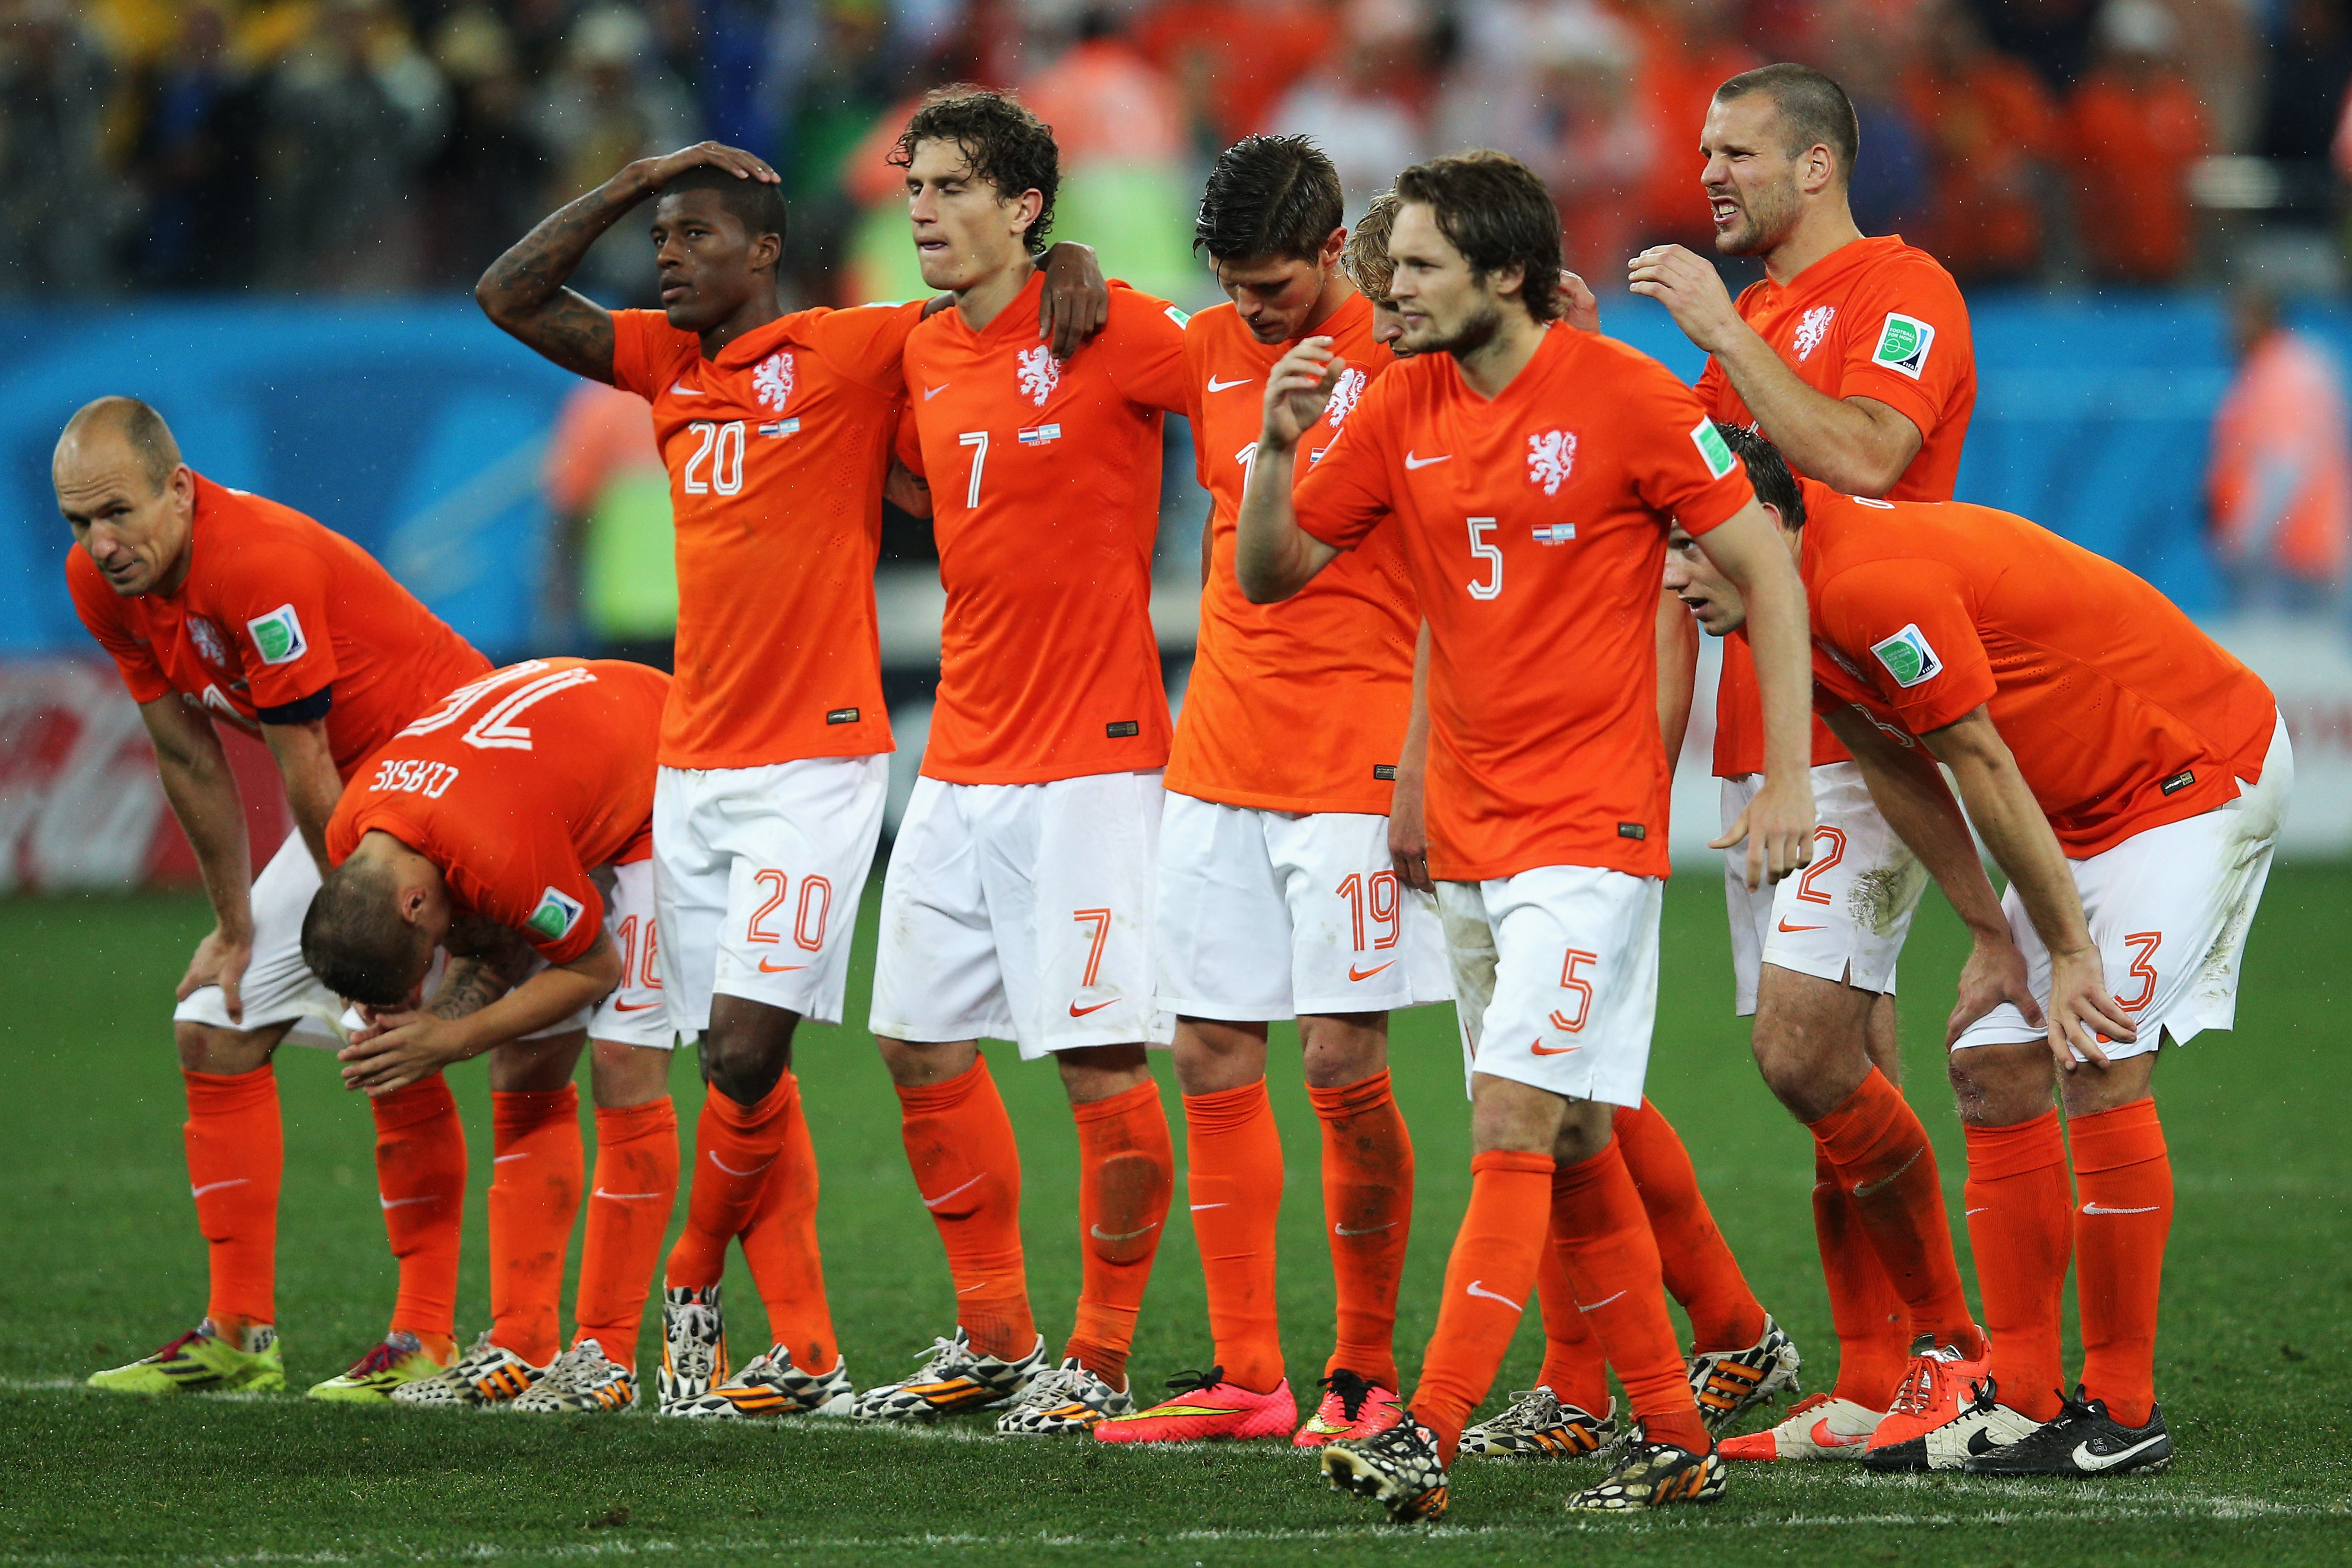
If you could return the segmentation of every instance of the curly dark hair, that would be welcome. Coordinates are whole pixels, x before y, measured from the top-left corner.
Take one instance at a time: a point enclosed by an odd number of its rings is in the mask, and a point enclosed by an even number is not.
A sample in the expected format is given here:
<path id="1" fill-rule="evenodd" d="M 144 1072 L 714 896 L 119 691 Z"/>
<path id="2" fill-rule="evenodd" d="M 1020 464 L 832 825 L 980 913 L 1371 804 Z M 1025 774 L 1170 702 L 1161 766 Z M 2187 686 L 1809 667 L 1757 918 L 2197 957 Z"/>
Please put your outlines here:
<path id="1" fill-rule="evenodd" d="M 1562 249 L 1559 211 L 1539 177 L 1514 158 L 1492 150 L 1479 150 L 1418 163 L 1400 173 L 1394 190 L 1401 205 L 1423 204 L 1431 207 L 1439 230 L 1480 278 L 1516 265 L 1523 270 L 1519 298 L 1536 322 L 1549 322 L 1562 314 L 1559 295 Z"/>
<path id="2" fill-rule="evenodd" d="M 909 167 L 919 144 L 931 140 L 953 142 L 964 155 L 972 176 L 992 185 L 1003 198 L 1013 199 L 1034 188 L 1044 198 L 1040 212 L 1024 235 L 1024 244 L 1033 256 L 1045 250 L 1059 181 L 1058 151 L 1052 130 L 1013 96 L 959 82 L 928 93 L 887 159 L 894 167 Z"/>

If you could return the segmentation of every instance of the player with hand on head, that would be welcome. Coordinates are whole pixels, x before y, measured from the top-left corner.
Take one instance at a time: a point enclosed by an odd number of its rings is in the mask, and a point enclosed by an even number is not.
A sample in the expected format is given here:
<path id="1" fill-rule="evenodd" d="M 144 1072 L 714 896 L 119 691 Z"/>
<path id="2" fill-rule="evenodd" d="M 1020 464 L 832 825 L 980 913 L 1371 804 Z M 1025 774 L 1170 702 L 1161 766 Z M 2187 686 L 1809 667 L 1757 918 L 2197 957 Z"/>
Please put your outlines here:
<path id="1" fill-rule="evenodd" d="M 1820 837 L 1811 871 L 1770 891 L 1750 891 L 1727 858 L 1726 884 L 1740 1012 L 1754 1014 L 1753 1051 L 1767 1085 L 1815 1135 L 1815 1226 L 1842 1352 L 1835 1387 L 1801 1402 L 1774 1429 L 1727 1441 L 1727 1458 L 1862 1458 L 1883 1468 L 1915 1466 L 1927 1431 L 1960 1416 L 1970 1382 L 1985 1373 L 1984 1340 L 1963 1294 L 1934 1156 L 1923 1127 L 1900 1093 L 1894 999 L 1896 961 L 1927 876 L 1872 801 L 1860 771 L 1828 729 L 1815 724 L 1811 750 Z M 1800 472 L 1853 495 L 1924 501 L 1949 500 L 1977 390 L 1969 319 L 1957 284 L 1933 258 L 1895 237 L 1864 237 L 1852 216 L 1847 190 L 1859 149 L 1858 121 L 1843 91 L 1817 70 L 1783 63 L 1734 76 L 1717 89 L 1701 135 L 1702 184 L 1713 209 L 1718 251 L 1761 258 L 1767 275 L 1733 302 L 1710 261 L 1672 245 L 1642 253 L 1630 263 L 1630 288 L 1663 302 L 1689 339 L 1711 356 L 1697 389 L 1715 418 L 1760 429 Z M 1724 643 L 1715 757 L 1727 835 L 1756 786 L 1761 757 L 1755 683 L 1746 642 Z M 2018 1392 L 2036 1410 L 2055 1412 L 2047 1391 Z"/>
<path id="2" fill-rule="evenodd" d="M 518 663 L 462 687 L 360 765 L 328 828 L 331 870 L 302 919 L 301 952 L 324 983 L 364 1009 L 368 1024 L 341 1053 L 346 1084 L 379 1099 L 487 1052 L 498 1142 L 489 1205 L 492 1326 L 446 1372 L 395 1390 L 394 1402 L 422 1406 L 511 1405 L 524 1412 L 616 1411 L 635 1405 L 637 1329 L 677 1187 L 677 1131 L 667 1088 L 673 1031 L 655 968 L 650 826 L 656 750 L 669 678 L 636 664 L 557 659 Z M 589 1039 L 599 1144 L 571 1348 L 561 1348 L 560 1309 L 564 1258 L 583 1197 L 583 1152 L 572 1070 Z M 447 957 L 437 988 L 418 1000 L 437 950 Z"/>
<path id="3" fill-rule="evenodd" d="M 1760 882 L 1805 864 L 1814 826 L 1804 773 L 1804 638 L 1801 589 L 1750 489 L 1689 391 L 1637 351 L 1559 324 L 1559 217 L 1539 179 L 1510 159 L 1486 154 L 1433 160 L 1400 175 L 1390 290 L 1416 355 L 1375 381 L 1320 462 L 1293 488 L 1297 447 L 1345 370 L 1325 340 L 1308 338 L 1269 374 L 1259 453 L 1241 507 L 1235 567 L 1243 592 L 1262 604 L 1286 598 L 1387 521 L 1399 530 L 1430 639 L 1429 857 L 1464 996 L 1463 954 L 1489 942 L 1497 953 L 1491 1001 L 1463 1005 L 1473 1107 L 1474 1184 L 1410 1414 L 1385 1433 L 1326 1447 L 1321 1466 L 1333 1483 L 1378 1499 L 1396 1520 L 1436 1517 L 1446 1508 L 1446 1471 L 1470 1411 L 1486 1393 L 1549 1245 L 1554 1245 L 1643 1429 L 1606 1480 L 1570 1500 L 1571 1509 L 1614 1511 L 1715 1497 L 1725 1483 L 1664 1310 L 1657 1243 L 1612 1131 L 1613 1107 L 1638 1107 L 1654 1010 L 1669 774 L 1655 721 L 1655 607 L 1670 519 L 1696 531 L 1756 602 L 1772 768 L 1748 817 L 1750 874 Z"/>
<path id="4" fill-rule="evenodd" d="M 65 574 L 79 617 L 116 662 L 152 742 L 165 794 L 193 847 L 216 921 L 179 984 L 173 1025 L 190 1110 L 184 1131 L 198 1225 L 209 1246 L 210 1298 L 200 1325 L 142 1360 L 91 1376 L 92 1387 L 142 1393 L 268 1390 L 284 1384 L 273 1299 L 283 1138 L 272 1057 L 282 1040 L 337 1046 L 342 1004 L 303 963 L 299 922 L 324 866 L 327 825 L 352 770 L 446 691 L 489 668 L 485 659 L 353 543 L 293 510 L 205 479 L 187 466 L 164 420 L 139 400 L 108 396 L 86 405 L 68 424 L 52 458 L 56 495 L 76 541 Z M 387 1336 L 346 1372 L 312 1388 L 316 1398 L 375 1400 L 450 1362 L 467 1148 L 453 1098 L 436 1076 L 374 1102 L 380 1199 L 401 1279 Z M 253 874 L 243 807 L 215 723 L 257 732 L 277 758 L 296 828 L 257 876 Z"/>
<path id="5" fill-rule="evenodd" d="M 2274 700 L 2262 682 L 2142 579 L 2020 517 L 1978 506 L 1860 500 L 1790 475 L 1769 442 L 1733 435 L 1803 574 L 1811 603 L 1816 705 L 1852 752 L 1885 816 L 1932 872 L 1975 939 L 1946 1036 L 1970 1164 L 1965 1201 L 1988 1318 L 2002 1326 L 1960 1417 L 1926 1434 L 1921 1468 L 2085 1478 L 2164 1468 L 2173 1451 L 2152 1383 L 2159 1279 L 2172 1208 L 2173 1176 L 2151 1089 L 2160 1047 L 2231 1026 L 2242 956 L 2293 784 L 2293 752 Z M 1735 632 L 1747 619 L 1743 595 L 1678 538 L 1668 576 L 1710 631 Z M 2061 1387 L 2061 1310 L 2070 1249 L 2074 1255 L 2084 1363 L 2078 1391 L 2044 1418 L 2024 1408 L 2019 1391 Z M 1971 822 L 2010 883 L 1996 900 L 1968 831 Z"/>
<path id="6" fill-rule="evenodd" d="M 878 839 L 892 742 L 882 697 L 873 581 L 892 437 L 904 400 L 903 349 L 922 306 L 783 311 L 777 283 L 786 217 L 775 172 L 751 154 L 709 142 L 635 163 L 544 221 L 485 272 L 476 296 L 494 322 L 560 365 L 646 396 L 671 479 L 680 594 L 676 669 L 663 726 L 654 827 L 659 969 L 677 1027 L 696 1034 L 706 1082 L 687 1224 L 667 1262 L 662 1412 L 722 1417 L 844 1408 L 852 1387 L 834 1338 L 813 1223 L 818 1178 L 790 1055 L 799 1020 L 840 1021 L 855 910 Z M 663 310 L 609 311 L 563 285 L 595 239 L 648 198 Z M 769 1310 L 773 1348 L 738 1369 L 730 1368 L 719 1288 L 727 1246 L 740 1235 Z M 1084 247 L 1065 247 L 1034 310 L 1066 353 L 1098 322 L 1099 279 Z"/>
<path id="7" fill-rule="evenodd" d="M 1801 1359 L 1791 1338 L 1758 1301 L 1701 1192 L 1690 1155 L 1664 1113 L 1645 1095 L 1639 1107 L 1616 1111 L 1612 1128 L 1658 1243 L 1665 1287 L 1690 1316 L 1695 1338 L 1687 1366 L 1695 1398 L 1710 1432 L 1721 1432 L 1748 1410 L 1794 1383 Z M 1607 1383 L 1607 1360 L 1576 1303 L 1574 1289 L 1553 1248 L 1546 1248 L 1537 1280 L 1547 1351 L 1533 1388 L 1515 1392 L 1506 1408 L 1463 1432 L 1462 1453 L 1486 1456 L 1573 1457 L 1610 1447 L 1622 1433 Z M 1427 742 L 1427 635 L 1424 627 L 1416 657 L 1412 717 L 1400 761 L 1389 836 L 1395 870 L 1408 887 L 1429 888 L 1423 799 Z M 1392 191 L 1375 199 L 1349 238 L 1342 261 L 1373 306 L 1376 337 L 1405 358 L 1404 323 L 1387 295 L 1393 270 L 1386 249 L 1398 203 Z M 1659 722 L 1668 758 L 1678 756 L 1688 713 L 1697 635 L 1680 602 L 1664 594 L 1657 628 Z M 1562 271 L 1559 299 L 1561 324 L 1588 332 L 1599 331 L 1598 303 L 1580 277 Z M 1493 949 L 1466 930 L 1476 953 L 1467 966 L 1474 999 L 1492 994 Z"/>
<path id="8" fill-rule="evenodd" d="M 1174 1065 L 1185 1102 L 1191 1217 L 1202 1259 L 1214 1352 L 1206 1383 L 1096 1429 L 1101 1441 L 1151 1442 L 1211 1437 L 1292 1437 L 1302 1447 L 1378 1431 L 1396 1420 L 1398 1380 L 1392 1344 L 1398 1283 L 1411 1225 L 1412 1144 L 1389 1084 L 1388 1010 L 1450 999 L 1442 936 L 1430 896 L 1405 892 L 1387 858 L 1387 808 L 1408 706 L 1417 612 L 1393 531 L 1341 560 L 1291 601 L 1259 606 L 1244 598 L 1233 574 L 1234 521 L 1255 450 L 1265 376 L 1291 345 L 1311 333 L 1328 337 L 1351 365 L 1307 441 L 1311 455 L 1328 446 L 1390 355 L 1372 341 L 1371 310 L 1338 267 L 1346 237 L 1340 181 L 1328 157 L 1304 137 L 1251 136 L 1220 155 L 1202 199 L 1194 241 L 1232 302 L 1193 315 L 1185 331 L 1185 370 L 1200 477 L 1213 500 L 1204 541 L 1201 636 L 1166 776 L 1155 921 L 1160 1006 L 1176 1015 Z M 1322 1129 L 1323 1215 L 1338 1293 L 1338 1341 L 1325 1366 L 1320 1407 L 1301 1426 L 1285 1371 L 1276 1306 L 1276 1226 L 1284 1192 L 1284 1153 L 1265 1086 L 1268 1019 L 1297 1019 L 1304 1076 Z"/>
<path id="9" fill-rule="evenodd" d="M 859 1394 L 855 1415 L 908 1421 L 1003 1405 L 999 1432 L 1083 1436 L 1102 1417 L 1131 1409 L 1125 1362 L 1172 1188 L 1172 1146 L 1145 1043 L 1168 1037 L 1153 1009 L 1152 879 L 1171 724 L 1149 606 L 1164 411 L 1184 409 L 1182 314 L 1159 300 L 1115 286 L 1101 337 L 1065 358 L 1034 328 L 1037 259 L 1060 178 L 1051 131 L 1011 97 L 955 86 L 927 96 L 889 156 L 905 172 L 913 238 L 926 284 L 955 298 L 908 337 L 901 461 L 929 480 L 946 603 L 940 684 L 925 757 L 886 873 L 870 1026 L 902 1105 L 902 1136 L 919 1195 L 940 1230 L 955 1287 L 957 1325 L 910 1375 Z M 1020 1152 L 978 1037 L 1013 1040 L 1024 1060 L 1053 1059 L 1077 1122 L 1082 1285 L 1074 1330 L 1056 1365 L 1032 1318 L 1019 1225 Z"/>

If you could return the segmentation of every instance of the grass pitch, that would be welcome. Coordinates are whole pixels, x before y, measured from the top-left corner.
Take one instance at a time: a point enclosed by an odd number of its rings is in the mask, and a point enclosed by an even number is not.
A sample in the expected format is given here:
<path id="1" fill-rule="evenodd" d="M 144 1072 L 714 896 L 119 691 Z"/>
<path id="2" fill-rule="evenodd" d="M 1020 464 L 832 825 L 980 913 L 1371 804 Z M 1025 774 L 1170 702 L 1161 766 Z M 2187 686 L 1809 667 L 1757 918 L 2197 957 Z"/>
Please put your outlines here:
<path id="1" fill-rule="evenodd" d="M 913 1434 L 811 1423 L 723 1430 L 635 1415 L 571 1422 L 314 1406 L 293 1397 L 136 1400 L 85 1393 L 80 1377 L 151 1350 L 200 1314 L 205 1284 L 177 1129 L 184 1110 L 166 1025 L 171 988 L 208 920 L 197 899 L 0 902 L 0 971 L 14 977 L 0 1027 L 11 1094 L 0 1165 L 0 1558 L 11 1562 L 355 1563 L 570 1560 L 1081 1563 L 1513 1562 L 1594 1550 L 1657 1563 L 1945 1562 L 1990 1564 L 2352 1561 L 2352 1438 L 2338 1395 L 2352 1374 L 2345 1325 L 2352 1293 L 2352 1146 L 2340 954 L 2352 950 L 2352 871 L 2281 868 L 2253 934 L 2235 1036 L 2210 1036 L 2170 1057 L 2158 1078 L 2179 1184 L 2158 1379 L 2180 1457 L 2169 1476 L 2089 1484 L 1866 1478 L 1855 1466 L 1740 1468 L 1724 1502 L 1629 1521 L 1570 1522 L 1558 1501 L 1598 1473 L 1589 1461 L 1465 1462 L 1443 1528 L 1394 1531 L 1368 1505 L 1323 1490 L 1308 1459 L 1271 1445 L 1201 1445 L 1170 1452 L 994 1438 L 978 1417 Z M 1758 1290 L 1826 1378 L 1836 1355 L 1810 1227 L 1808 1140 L 1759 1084 L 1732 1011 L 1722 903 L 1711 876 L 1683 876 L 1667 889 L 1664 988 L 1649 1086 L 1692 1150 L 1710 1200 Z M 821 1224 L 840 1337 L 862 1384 L 895 1375 L 953 1320 L 944 1260 L 904 1167 L 891 1089 L 861 1029 L 804 1029 L 797 1053 L 826 1186 Z M 289 1047 L 278 1065 L 288 1130 L 278 1304 L 292 1387 L 331 1374 L 380 1334 L 394 1287 L 373 1189 L 370 1117 L 317 1053 Z M 1451 1017 L 1441 1008 L 1400 1016 L 1393 1056 L 1422 1173 L 1397 1344 L 1408 1380 L 1431 1328 L 1446 1250 L 1467 1194 L 1466 1117 Z M 1049 1342 L 1067 1330 L 1078 1279 L 1073 1133 L 1055 1074 L 997 1051 L 995 1070 L 1025 1147 L 1024 1210 L 1034 1304 Z M 1290 1165 L 1282 1235 L 1285 1330 L 1294 1388 L 1308 1387 L 1328 1348 L 1333 1289 L 1320 1238 L 1316 1125 L 1294 1067 L 1277 1049 L 1272 1087 Z M 1964 945 L 1950 914 L 1931 896 L 1906 955 L 1906 1048 L 1912 1098 L 1937 1140 L 1957 1231 L 1962 1144 L 1941 1081 L 1940 1024 Z M 1209 1357 L 1202 1294 L 1190 1229 L 1174 1222 L 1162 1248 L 1133 1358 L 1138 1391 Z M 452 1071 L 476 1150 L 459 1318 L 467 1338 L 487 1320 L 481 1194 L 489 1168 L 488 1100 L 478 1068 Z M 761 1343 L 757 1298 L 739 1263 L 728 1281 L 735 1343 Z M 1531 1322 L 1512 1347 L 1495 1399 L 1533 1377 L 1541 1344 Z M 868 889 L 850 1011 L 863 1016 L 876 900 Z M 682 1122 L 690 1130 L 701 1089 L 686 1059 L 673 1077 Z M 1182 1151 L 1177 1096 L 1163 1058 L 1157 1068 Z"/>

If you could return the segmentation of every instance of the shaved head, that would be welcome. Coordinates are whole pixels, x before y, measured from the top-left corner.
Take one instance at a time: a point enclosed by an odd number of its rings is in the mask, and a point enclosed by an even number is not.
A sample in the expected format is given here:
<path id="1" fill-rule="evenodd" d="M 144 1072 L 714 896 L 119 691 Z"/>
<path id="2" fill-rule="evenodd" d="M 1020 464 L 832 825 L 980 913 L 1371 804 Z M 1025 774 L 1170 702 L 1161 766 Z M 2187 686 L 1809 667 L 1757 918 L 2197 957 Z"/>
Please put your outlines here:
<path id="1" fill-rule="evenodd" d="M 59 438 L 53 459 L 53 468 L 61 470 L 70 462 L 87 464 L 128 451 L 156 493 L 163 491 L 184 459 L 167 424 L 151 405 L 131 396 L 109 395 L 84 405 L 69 420 Z"/>
<path id="2" fill-rule="evenodd" d="M 299 942 L 304 962 L 331 990 L 349 1000 L 379 1008 L 401 1005 L 425 977 L 435 947 L 431 937 L 403 917 L 399 900 L 402 887 L 394 868 L 373 857 L 354 855 L 325 877 L 306 912 Z"/>

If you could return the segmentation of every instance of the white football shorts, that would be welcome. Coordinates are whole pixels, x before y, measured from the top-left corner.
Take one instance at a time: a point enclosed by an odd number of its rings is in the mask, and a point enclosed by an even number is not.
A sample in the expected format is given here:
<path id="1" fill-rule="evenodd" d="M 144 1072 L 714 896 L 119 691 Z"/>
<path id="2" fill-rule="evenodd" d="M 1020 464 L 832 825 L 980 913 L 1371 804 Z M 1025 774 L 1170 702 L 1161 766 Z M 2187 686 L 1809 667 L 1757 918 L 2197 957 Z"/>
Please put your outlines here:
<path id="1" fill-rule="evenodd" d="M 2099 854 L 2069 861 L 2092 937 L 2101 951 L 2110 988 L 2137 1025 L 2137 1041 L 2103 1045 L 2111 1060 L 2156 1052 L 2165 1036 L 2181 1045 L 2207 1028 L 2232 1028 L 2239 976 L 2247 935 L 2272 864 L 2275 841 L 2294 784 L 2292 749 L 2283 718 L 2275 729 L 2258 784 L 2242 784 L 2239 798 L 2218 809 L 2139 833 Z M 1952 1049 L 2044 1039 L 2046 1031 L 2028 1024 L 2014 1005 L 2004 1002 L 1963 1032 Z M 2013 937 L 2028 963 L 2030 989 L 2046 1005 L 2051 967 L 2048 954 L 2012 886 L 2002 900 Z"/>
<path id="2" fill-rule="evenodd" d="M 1803 872 L 1752 891 L 1746 886 L 1746 845 L 1725 852 L 1725 888 L 1733 952 L 1738 1016 L 1754 1015 L 1762 963 L 1882 994 L 1895 994 L 1897 960 L 1929 874 L 1878 811 L 1858 764 L 1844 761 L 1811 769 L 1817 815 L 1814 858 Z M 1727 832 L 1761 786 L 1763 774 L 1721 779 L 1722 824 Z"/>
<path id="3" fill-rule="evenodd" d="M 711 770 L 659 769 L 654 805 L 654 860 L 660 972 L 677 1029 L 691 1038 L 708 1028 L 714 994 L 743 997 L 830 1025 L 841 1022 L 857 905 L 872 864 L 887 794 L 887 755 L 807 759 L 751 768 Z"/>
<path id="4" fill-rule="evenodd" d="M 1385 816 L 1335 813 L 1298 814 L 1230 805 L 1170 793 L 1160 826 L 1154 940 L 1159 954 L 1159 1006 L 1176 1015 L 1240 1023 L 1385 1011 L 1452 1000 L 1451 974 L 1433 898 L 1402 887 L 1392 868 Z"/>
<path id="5" fill-rule="evenodd" d="M 915 1042 L 1010 1039 L 1030 1061 L 1060 1050 L 1128 1043 L 1169 1044 L 1173 1017 L 1156 1009 L 1151 912 L 1162 797 L 1161 773 L 1155 770 L 1098 774 L 1029 784 L 961 784 L 919 777 L 902 820 L 885 879 L 870 1027 L 876 1036 Z"/>
<path id="6" fill-rule="evenodd" d="M 1546 867 L 1485 882 L 1438 882 L 1437 899 L 1452 962 L 1467 1085 L 1474 1072 L 1506 1078 L 1570 1098 L 1634 1108 L 1641 1103 L 1656 1007 L 1664 881 L 1599 868 Z"/>

